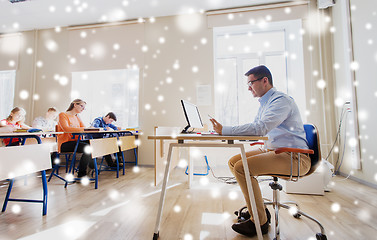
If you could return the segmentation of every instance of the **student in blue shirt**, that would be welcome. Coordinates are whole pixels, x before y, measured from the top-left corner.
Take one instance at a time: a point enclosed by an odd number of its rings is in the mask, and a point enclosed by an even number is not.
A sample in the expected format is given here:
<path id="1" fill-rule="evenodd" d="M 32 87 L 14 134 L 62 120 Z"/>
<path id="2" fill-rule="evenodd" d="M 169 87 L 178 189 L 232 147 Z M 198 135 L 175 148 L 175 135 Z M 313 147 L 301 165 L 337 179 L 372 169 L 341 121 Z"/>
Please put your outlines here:
<path id="1" fill-rule="evenodd" d="M 254 97 L 259 98 L 260 106 L 257 114 L 253 122 L 238 126 L 223 126 L 214 119 L 210 119 L 216 132 L 223 135 L 259 135 L 268 137 L 264 148 L 257 149 L 246 153 L 247 160 L 253 188 L 262 232 L 264 234 L 268 233 L 268 229 L 270 221 L 270 214 L 264 204 L 261 192 L 256 176 L 275 174 L 290 175 L 291 167 L 291 157 L 289 153 L 276 154 L 272 150 L 282 147 L 286 147 L 308 149 L 303 123 L 297 106 L 294 100 L 286 94 L 278 91 L 273 87 L 272 74 L 264 64 L 251 69 L 245 74 L 248 78 L 248 90 L 252 93 Z M 256 236 L 256 230 L 254 222 L 252 218 L 252 211 L 248 193 L 245 174 L 240 153 L 230 159 L 228 163 L 230 169 L 236 178 L 243 193 L 247 206 L 251 218 L 239 223 L 232 224 L 232 229 L 238 233 L 251 237 Z M 304 175 L 309 171 L 311 164 L 310 158 L 306 155 L 301 155 L 300 162 L 300 175 Z M 293 152 L 293 174 L 297 174 L 297 154 Z"/>
<path id="2" fill-rule="evenodd" d="M 104 117 L 99 117 L 95 119 L 94 120 L 91 125 L 93 127 L 98 128 L 102 128 L 106 131 L 113 130 L 121 130 L 121 127 L 118 127 L 112 124 L 113 122 L 117 121 L 116 115 L 112 112 L 108 112 Z M 105 159 L 109 167 L 115 167 L 117 166 L 116 162 L 113 161 L 111 155 L 104 155 Z M 118 158 L 119 166 L 123 166 L 120 155 L 121 154 L 119 151 L 118 156 Z"/>
<path id="3" fill-rule="evenodd" d="M 102 128 L 105 130 L 111 130 L 108 128 L 110 128 L 114 130 L 121 130 L 121 127 L 118 127 L 112 124 L 112 123 L 117 121 L 116 115 L 112 112 L 109 112 L 108 114 L 103 117 L 99 117 L 95 119 L 94 120 L 92 123 L 92 127 L 98 128 Z"/>

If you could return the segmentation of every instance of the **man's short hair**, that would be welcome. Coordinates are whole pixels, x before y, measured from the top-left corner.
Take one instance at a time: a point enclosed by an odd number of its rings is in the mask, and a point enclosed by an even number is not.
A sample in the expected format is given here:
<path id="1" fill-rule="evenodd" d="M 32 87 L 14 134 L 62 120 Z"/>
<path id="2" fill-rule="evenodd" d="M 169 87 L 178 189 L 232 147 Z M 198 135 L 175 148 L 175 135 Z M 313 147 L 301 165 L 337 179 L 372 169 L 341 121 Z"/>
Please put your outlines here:
<path id="1" fill-rule="evenodd" d="M 267 67 L 263 65 L 260 65 L 251 69 L 246 73 L 245 72 L 245 76 L 248 76 L 252 74 L 254 75 L 256 79 L 262 78 L 263 77 L 267 77 L 269 82 L 271 86 L 273 86 L 273 82 L 272 75 L 270 71 Z"/>
<path id="2" fill-rule="evenodd" d="M 116 115 L 112 112 L 110 112 L 104 117 L 108 117 L 107 116 L 115 121 L 117 121 Z"/>

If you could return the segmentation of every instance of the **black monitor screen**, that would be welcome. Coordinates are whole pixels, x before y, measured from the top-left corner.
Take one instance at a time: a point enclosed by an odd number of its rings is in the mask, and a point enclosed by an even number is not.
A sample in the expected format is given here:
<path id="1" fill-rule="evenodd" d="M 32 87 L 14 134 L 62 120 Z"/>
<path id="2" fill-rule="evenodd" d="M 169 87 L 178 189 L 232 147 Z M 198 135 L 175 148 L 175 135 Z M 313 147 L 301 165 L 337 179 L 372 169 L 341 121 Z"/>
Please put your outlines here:
<path id="1" fill-rule="evenodd" d="M 184 100 L 181 100 L 182 105 L 185 115 L 188 125 L 182 132 L 186 132 L 189 127 L 194 128 L 203 128 L 203 125 L 200 116 L 197 106 L 191 103 Z"/>

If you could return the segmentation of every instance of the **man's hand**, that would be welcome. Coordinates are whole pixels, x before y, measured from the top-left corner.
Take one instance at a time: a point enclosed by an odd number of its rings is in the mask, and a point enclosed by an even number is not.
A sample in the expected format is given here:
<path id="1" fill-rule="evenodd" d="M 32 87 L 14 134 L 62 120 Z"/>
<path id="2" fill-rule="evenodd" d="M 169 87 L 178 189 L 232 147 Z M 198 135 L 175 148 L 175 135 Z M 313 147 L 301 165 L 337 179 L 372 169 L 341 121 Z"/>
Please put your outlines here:
<path id="1" fill-rule="evenodd" d="M 214 131 L 221 135 L 222 133 L 223 126 L 213 118 L 210 119 L 210 120 L 213 126 Z"/>
<path id="2" fill-rule="evenodd" d="M 121 130 L 122 128 L 121 127 L 117 127 L 117 130 Z"/>

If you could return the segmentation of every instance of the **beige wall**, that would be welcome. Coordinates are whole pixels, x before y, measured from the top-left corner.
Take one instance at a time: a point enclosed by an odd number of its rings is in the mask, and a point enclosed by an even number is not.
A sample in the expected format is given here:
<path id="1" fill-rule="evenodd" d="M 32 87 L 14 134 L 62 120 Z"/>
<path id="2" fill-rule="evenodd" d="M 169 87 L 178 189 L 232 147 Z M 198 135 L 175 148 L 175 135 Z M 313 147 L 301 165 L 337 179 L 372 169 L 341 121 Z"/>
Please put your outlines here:
<path id="1" fill-rule="evenodd" d="M 185 121 L 179 99 L 187 99 L 196 104 L 196 85 L 212 85 L 212 106 L 199 106 L 204 122 L 209 123 L 205 115 L 214 114 L 213 89 L 214 76 L 213 53 L 213 32 L 208 21 L 206 14 L 199 14 L 190 16 L 176 16 L 156 18 L 154 24 L 148 21 L 142 24 L 126 25 L 101 29 L 97 28 L 95 36 L 90 36 L 83 40 L 79 35 L 80 30 L 62 28 L 61 32 L 56 32 L 52 29 L 36 31 L 24 32 L 23 37 L 31 48 L 36 44 L 35 59 L 43 62 L 43 67 L 39 68 L 35 66 L 33 56 L 26 54 L 24 49 L 20 51 L 20 64 L 17 71 L 16 104 L 22 104 L 29 113 L 28 121 L 37 116 L 42 115 L 49 106 L 56 106 L 59 110 L 64 111 L 70 102 L 70 82 L 64 86 L 54 79 L 55 73 L 70 78 L 70 71 L 119 68 L 136 63 L 140 68 L 141 73 L 140 84 L 140 127 L 144 133 L 139 151 L 140 164 L 153 165 L 153 142 L 146 139 L 148 135 L 153 134 L 154 126 L 185 126 Z M 318 89 L 315 84 L 320 77 L 313 77 L 313 70 L 320 71 L 319 37 L 315 34 L 310 34 L 308 29 L 303 36 L 304 48 L 305 73 L 307 108 L 310 112 L 308 119 L 319 127 L 324 151 L 326 153 L 335 133 L 331 122 L 334 117 L 333 105 L 324 109 L 325 102 L 333 102 L 331 92 L 333 92 L 331 81 L 332 69 L 322 68 L 328 84 L 324 91 Z M 87 41 L 88 47 L 94 40 L 104 43 L 111 54 L 99 60 L 88 59 L 88 56 L 82 56 L 77 52 L 85 45 L 83 41 Z M 296 13 L 288 15 L 281 10 L 271 10 L 273 14 L 272 21 L 282 19 L 293 19 L 302 14 L 305 28 L 313 24 L 308 17 L 310 11 L 317 11 L 313 1 L 304 11 L 300 8 L 300 14 Z M 39 94 L 40 99 L 32 104 L 31 97 L 26 100 L 19 100 L 18 93 L 22 88 L 27 88 L 29 92 Z M 244 14 L 244 18 L 233 23 L 216 23 L 217 27 L 232 24 L 248 24 L 248 19 L 253 13 Z M 53 53 L 45 47 L 47 39 L 53 39 L 59 48 Z M 112 58 L 112 43 L 119 40 L 120 48 L 116 53 L 116 59 Z M 178 25 L 182 23 L 192 27 L 184 30 Z M 328 37 L 321 36 L 322 45 L 327 43 Z M 142 45 L 148 46 L 148 51 L 140 53 Z M 72 65 L 69 60 L 72 56 L 76 59 L 76 63 Z M 165 81 L 169 76 L 174 80 L 170 84 Z M 172 68 L 177 60 L 179 64 L 179 69 Z M 159 95 L 165 97 L 161 103 L 157 99 Z M 310 104 L 310 99 L 315 99 L 318 104 Z M 150 110 L 144 109 L 146 104 L 152 105 Z M 194 66 L 198 68 L 198 72 L 191 71 Z M 313 45 L 313 51 L 308 50 L 309 45 Z M 165 39 L 164 43 L 159 42 L 160 37 Z M 201 43 L 202 38 L 207 40 L 206 44 Z M 331 56 L 324 55 L 331 62 Z M 329 64 L 323 60 L 322 64 Z M 269 12 L 264 10 L 263 15 Z M 35 80 L 32 79 L 35 71 Z"/>
<path id="2" fill-rule="evenodd" d="M 356 89 L 357 106 L 358 114 L 357 113 L 359 123 L 358 127 L 360 134 L 360 144 L 362 165 L 361 170 L 357 170 L 353 169 L 351 164 L 352 158 L 348 141 L 346 141 L 346 150 L 343 163 L 341 170 L 346 176 L 351 173 L 351 178 L 355 177 L 360 180 L 376 186 L 377 177 L 377 167 L 376 163 L 377 151 L 376 145 L 374 140 L 377 133 L 377 128 L 375 122 L 377 115 L 376 108 L 377 100 L 376 96 L 377 84 L 376 78 L 377 74 L 377 32 L 375 29 L 377 22 L 376 16 L 377 2 L 373 0 L 351 0 L 351 5 L 356 5 L 356 10 L 351 11 L 352 21 L 352 34 L 354 61 L 358 62 L 359 68 L 354 72 L 356 81 L 358 82 Z M 334 52 L 334 60 L 340 66 L 335 75 L 337 88 L 342 88 L 350 78 L 349 62 L 345 61 L 345 57 L 349 54 L 349 49 L 344 44 L 344 28 L 348 23 L 343 21 L 342 16 L 344 9 L 340 3 L 332 8 L 334 24 L 337 30 L 333 36 Z M 346 91 L 339 91 L 337 97 L 343 97 L 350 92 Z M 368 30 L 367 25 L 368 23 L 372 24 L 372 29 Z M 367 40 L 373 40 L 373 44 L 369 44 Z M 351 112 L 348 119 L 351 119 Z"/>
<path id="3" fill-rule="evenodd" d="M 207 28 L 206 19 L 206 15 L 194 15 L 193 18 L 201 22 L 196 31 L 192 33 L 182 32 L 178 26 L 178 17 L 171 17 L 157 18 L 156 22 L 146 24 L 145 41 L 149 48 L 148 53 L 145 57 L 145 64 L 147 68 L 144 71 L 145 75 L 140 98 L 140 110 L 141 127 L 146 134 L 142 138 L 142 144 L 149 150 L 142 153 L 147 159 L 153 159 L 153 142 L 145 140 L 147 135 L 153 134 L 153 126 L 180 126 L 184 127 L 186 123 L 180 101 L 180 99 L 191 99 L 190 102 L 196 102 L 196 85 L 213 85 L 214 78 L 213 73 L 213 57 L 212 30 Z M 205 115 L 214 113 L 214 105 L 206 107 L 200 106 L 199 109 L 203 117 L 203 121 L 209 123 Z M 160 36 L 165 38 L 165 43 L 160 45 L 159 41 Z M 166 77 L 171 77 L 173 80 L 171 84 L 166 83 Z M 147 111 L 144 107 L 146 103 L 151 105 L 151 110 Z M 174 69 L 173 66 L 177 60 L 179 63 L 179 69 Z M 201 38 L 207 38 L 207 44 L 201 44 Z M 164 101 L 160 102 L 157 99 L 160 94 L 164 97 Z M 195 66 L 199 68 L 198 72 L 194 73 L 191 68 Z M 149 165 L 154 162 L 148 161 Z M 181 86 L 184 90 L 180 91 Z"/>

